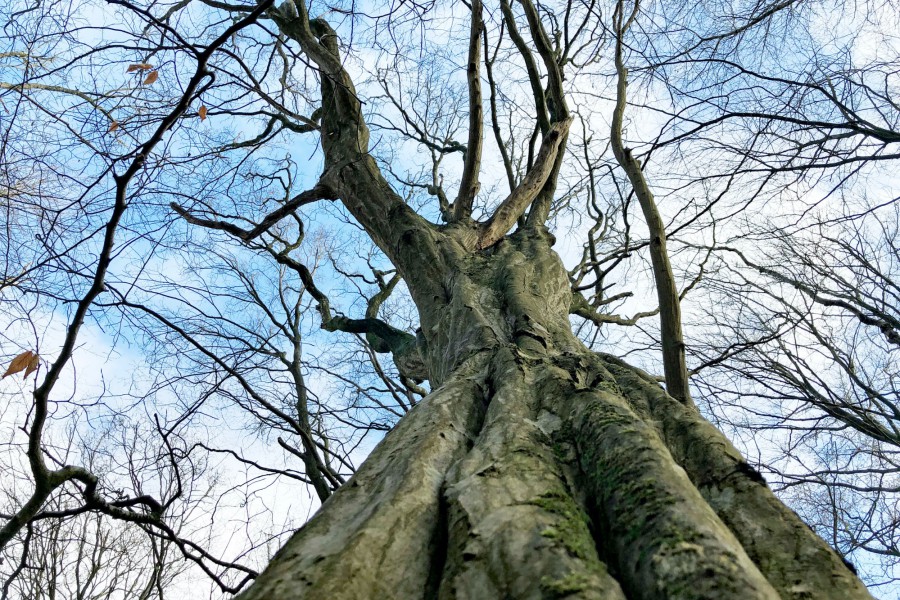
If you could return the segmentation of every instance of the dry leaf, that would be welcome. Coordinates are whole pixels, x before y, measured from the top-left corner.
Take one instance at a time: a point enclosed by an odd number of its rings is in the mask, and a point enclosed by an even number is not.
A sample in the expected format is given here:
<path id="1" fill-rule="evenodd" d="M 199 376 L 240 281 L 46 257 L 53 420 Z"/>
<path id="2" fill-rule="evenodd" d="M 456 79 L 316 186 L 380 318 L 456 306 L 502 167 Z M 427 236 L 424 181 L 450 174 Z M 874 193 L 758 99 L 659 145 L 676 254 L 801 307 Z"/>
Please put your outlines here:
<path id="1" fill-rule="evenodd" d="M 27 378 L 30 374 L 38 369 L 39 363 L 39 356 L 33 353 L 32 357 L 28 364 L 24 374 L 22 378 Z"/>
<path id="2" fill-rule="evenodd" d="M 118 122 L 114 121 L 113 120 L 108 130 L 108 134 L 117 130 L 119 126 Z"/>
<path id="3" fill-rule="evenodd" d="M 137 71 L 143 71 L 152 69 L 152 65 L 148 63 L 138 63 L 136 64 L 130 64 L 126 72 L 129 73 Z"/>
<path id="4" fill-rule="evenodd" d="M 12 360 L 3 376 L 0 379 L 7 377 L 5 376 L 13 375 L 24 370 L 28 369 L 34 359 L 37 359 L 37 355 L 29 350 L 24 352 L 17 356 Z"/>
<path id="5" fill-rule="evenodd" d="M 150 85 L 158 79 L 159 75 L 158 71 L 154 70 L 149 73 L 143 83 L 145 85 Z"/>
<path id="6" fill-rule="evenodd" d="M 198 111 L 199 116 L 201 120 L 202 121 L 206 119 L 207 117 L 207 108 L 203 105 L 202 104 Z"/>

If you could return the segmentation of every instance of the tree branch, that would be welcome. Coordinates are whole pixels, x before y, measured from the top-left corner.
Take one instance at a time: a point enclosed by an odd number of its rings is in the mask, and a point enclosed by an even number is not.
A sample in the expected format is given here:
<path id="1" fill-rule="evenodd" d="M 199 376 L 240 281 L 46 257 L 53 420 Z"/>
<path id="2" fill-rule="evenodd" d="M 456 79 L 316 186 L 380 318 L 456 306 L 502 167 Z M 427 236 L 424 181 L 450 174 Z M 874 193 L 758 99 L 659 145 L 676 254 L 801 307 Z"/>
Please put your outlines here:
<path id="1" fill-rule="evenodd" d="M 335 195 L 325 184 L 319 183 L 314 187 L 299 194 L 263 218 L 260 222 L 248 231 L 230 223 L 213 219 L 204 219 L 193 215 L 185 208 L 174 202 L 170 203 L 170 207 L 187 221 L 188 223 L 210 229 L 226 232 L 243 241 L 248 242 L 260 236 L 279 221 L 301 207 L 323 199 L 332 200 L 336 199 Z"/>
<path id="2" fill-rule="evenodd" d="M 616 315 L 600 313 L 586 301 L 583 295 L 577 292 L 573 292 L 571 305 L 569 310 L 570 314 L 574 314 L 583 318 L 598 326 L 605 324 L 611 324 L 627 326 L 635 325 L 641 319 L 653 316 L 659 313 L 659 308 L 653 310 L 636 313 L 633 317 L 627 318 Z"/>
<path id="3" fill-rule="evenodd" d="M 479 179 L 483 142 L 483 104 L 480 73 L 482 31 L 484 27 L 482 19 L 482 4 L 480 0 L 471 0 L 471 23 L 467 69 L 467 77 L 469 97 L 469 131 L 463 172 L 458 194 L 453 206 L 453 220 L 462 220 L 470 217 L 474 200 L 480 187 Z"/>
<path id="4" fill-rule="evenodd" d="M 673 397 L 686 404 L 693 404 L 690 395 L 681 320 L 680 298 L 667 251 L 665 227 L 649 186 L 644 176 L 640 162 L 634 158 L 630 149 L 625 147 L 622 134 L 624 114 L 627 101 L 627 71 L 623 56 L 624 35 L 638 14 L 641 3 L 636 0 L 630 15 L 626 19 L 624 0 L 618 0 L 613 17 L 616 37 L 615 50 L 615 64 L 618 78 L 616 92 L 616 101 L 611 128 L 611 144 L 616 160 L 625 172 L 637 197 L 650 233 L 650 253 L 659 303 L 663 362 L 667 390 Z"/>
<path id="5" fill-rule="evenodd" d="M 477 248 L 482 249 L 490 246 L 500 240 L 544 188 L 554 171 L 559 153 L 572 121 L 568 119 L 560 122 L 553 123 L 544 138 L 534 164 L 516 188 L 501 203 L 487 221 L 481 225 L 477 244 Z"/>

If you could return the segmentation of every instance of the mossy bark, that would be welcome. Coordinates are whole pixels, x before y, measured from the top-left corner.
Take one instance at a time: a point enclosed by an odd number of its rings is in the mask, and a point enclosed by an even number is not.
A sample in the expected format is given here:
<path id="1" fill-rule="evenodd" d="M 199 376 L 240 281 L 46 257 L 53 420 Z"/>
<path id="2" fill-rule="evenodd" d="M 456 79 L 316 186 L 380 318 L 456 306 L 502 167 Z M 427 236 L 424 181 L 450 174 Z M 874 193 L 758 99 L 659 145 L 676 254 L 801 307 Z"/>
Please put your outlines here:
<path id="1" fill-rule="evenodd" d="M 411 272 L 407 280 L 420 312 L 424 342 L 421 349 L 434 391 L 401 420 L 359 470 L 283 548 L 240 600 L 399 598 L 498 598 L 859 599 L 872 597 L 839 556 L 785 507 L 724 437 L 692 408 L 669 397 L 655 381 L 615 358 L 590 353 L 571 333 L 569 281 L 545 230 L 529 228 L 484 251 L 474 251 L 449 232 L 412 231 L 431 258 L 427 282 Z M 393 258 L 404 263 L 401 250 Z"/>

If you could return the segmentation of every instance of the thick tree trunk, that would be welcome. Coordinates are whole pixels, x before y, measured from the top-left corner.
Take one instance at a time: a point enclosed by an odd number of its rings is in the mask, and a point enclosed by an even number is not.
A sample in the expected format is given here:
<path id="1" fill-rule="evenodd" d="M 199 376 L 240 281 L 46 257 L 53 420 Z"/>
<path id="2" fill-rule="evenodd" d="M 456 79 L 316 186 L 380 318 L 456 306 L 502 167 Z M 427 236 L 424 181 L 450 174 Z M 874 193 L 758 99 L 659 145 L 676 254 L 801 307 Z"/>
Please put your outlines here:
<path id="1" fill-rule="evenodd" d="M 692 408 L 672 399 L 651 378 L 615 359 L 590 353 L 572 334 L 568 318 L 570 282 L 544 231 L 530 230 L 513 235 L 492 248 L 475 254 L 454 246 L 453 237 L 434 238 L 430 256 L 442 256 L 442 296 L 435 295 L 435 282 L 417 289 L 415 274 L 405 274 L 422 317 L 425 357 L 434 390 L 375 449 L 355 477 L 330 498 L 315 517 L 294 535 L 240 600 L 403 598 L 729 598 L 840 599 L 871 598 L 861 583 L 837 555 L 777 499 L 730 443 Z"/>

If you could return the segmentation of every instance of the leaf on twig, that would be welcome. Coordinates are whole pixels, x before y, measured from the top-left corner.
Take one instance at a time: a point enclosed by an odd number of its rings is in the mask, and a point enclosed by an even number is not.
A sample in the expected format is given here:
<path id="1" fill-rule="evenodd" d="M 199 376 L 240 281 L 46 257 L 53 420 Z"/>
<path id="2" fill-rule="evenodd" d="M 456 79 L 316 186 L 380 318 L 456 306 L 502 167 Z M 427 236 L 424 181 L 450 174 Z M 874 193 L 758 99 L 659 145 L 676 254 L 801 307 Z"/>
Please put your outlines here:
<path id="1" fill-rule="evenodd" d="M 15 357 L 10 363 L 6 371 L 0 379 L 20 372 L 25 371 L 24 377 L 26 377 L 36 370 L 39 364 L 39 358 L 37 354 L 29 350 Z"/>
<path id="2" fill-rule="evenodd" d="M 31 358 L 24 373 L 23 378 L 27 378 L 31 373 L 37 370 L 40 362 L 39 357 L 36 353 L 33 353 Z"/>
<path id="3" fill-rule="evenodd" d="M 113 120 L 109 127 L 108 132 L 109 133 L 113 132 L 117 130 L 119 126 L 118 122 L 114 121 Z"/>
<path id="4" fill-rule="evenodd" d="M 201 121 L 205 120 L 207 117 L 207 108 L 205 105 L 201 105 L 198 111 L 199 116 Z"/>
<path id="5" fill-rule="evenodd" d="M 158 70 L 154 70 L 149 73 L 143 82 L 144 85 L 150 85 L 155 82 L 159 78 L 159 74 Z"/>
<path id="6" fill-rule="evenodd" d="M 149 70 L 153 68 L 151 64 L 147 63 L 138 63 L 136 64 L 130 64 L 127 69 L 126 73 L 131 73 L 137 71 L 142 71 Z"/>

